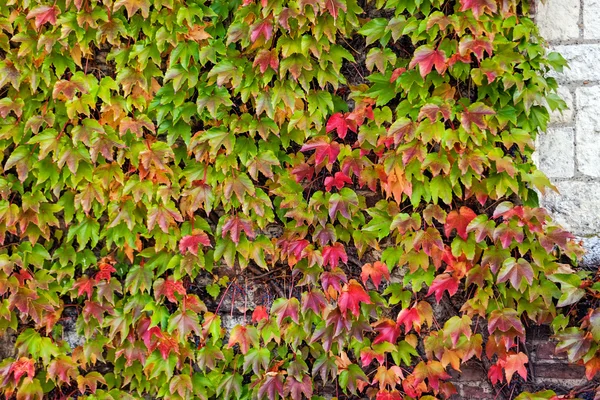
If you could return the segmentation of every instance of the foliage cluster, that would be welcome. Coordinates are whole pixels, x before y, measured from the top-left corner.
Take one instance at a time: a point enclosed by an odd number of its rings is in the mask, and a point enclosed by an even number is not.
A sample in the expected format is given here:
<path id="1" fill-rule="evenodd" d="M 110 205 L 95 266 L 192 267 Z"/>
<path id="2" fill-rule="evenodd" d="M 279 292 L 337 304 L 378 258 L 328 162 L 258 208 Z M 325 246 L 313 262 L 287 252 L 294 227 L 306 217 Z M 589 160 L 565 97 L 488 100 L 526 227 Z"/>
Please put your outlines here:
<path id="1" fill-rule="evenodd" d="M 537 195 L 553 185 L 530 161 L 537 130 L 546 128 L 549 107 L 562 108 L 554 80 L 544 74 L 565 64 L 560 55 L 545 52 L 524 0 L 62 0 L 53 2 L 3 0 L 0 5 L 0 157 L 0 331 L 17 331 L 16 356 L 0 362 L 1 394 L 7 398 L 28 399 L 54 398 L 127 399 L 149 395 L 164 399 L 315 398 L 328 394 L 386 399 L 445 398 L 453 393 L 449 372 L 471 359 L 481 359 L 499 394 L 512 392 L 527 377 L 526 326 L 550 323 L 570 361 L 584 363 L 590 379 L 599 370 L 600 310 L 580 300 L 598 296 L 598 288 L 587 274 L 572 267 L 581 249 L 537 204 Z M 225 317 L 210 295 L 222 301 L 239 273 L 287 269 L 295 286 L 268 303 L 254 305 L 245 322 L 228 331 L 223 324 Z M 71 321 L 82 340 L 71 347 L 64 336 Z M 212 283 L 198 288 L 198 276 L 211 276 Z M 553 398 L 548 391 L 520 398 Z"/>

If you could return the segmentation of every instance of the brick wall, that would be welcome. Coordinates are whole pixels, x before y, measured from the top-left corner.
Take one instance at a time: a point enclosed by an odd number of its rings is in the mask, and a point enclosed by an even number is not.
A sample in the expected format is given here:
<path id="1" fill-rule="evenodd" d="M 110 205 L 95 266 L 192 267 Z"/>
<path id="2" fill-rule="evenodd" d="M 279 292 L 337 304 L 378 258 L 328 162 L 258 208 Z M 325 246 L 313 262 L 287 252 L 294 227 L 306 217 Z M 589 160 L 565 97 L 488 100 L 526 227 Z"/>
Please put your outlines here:
<path id="1" fill-rule="evenodd" d="M 588 252 L 583 262 L 591 267 L 600 265 L 600 163 L 600 0 L 546 0 L 545 4 L 537 4 L 536 21 L 550 48 L 563 54 L 571 68 L 556 76 L 560 86 L 559 93 L 570 108 L 561 114 L 553 112 L 549 130 L 539 138 L 538 146 L 537 163 L 558 188 L 561 194 L 549 193 L 541 202 L 553 215 L 558 222 L 582 239 Z"/>

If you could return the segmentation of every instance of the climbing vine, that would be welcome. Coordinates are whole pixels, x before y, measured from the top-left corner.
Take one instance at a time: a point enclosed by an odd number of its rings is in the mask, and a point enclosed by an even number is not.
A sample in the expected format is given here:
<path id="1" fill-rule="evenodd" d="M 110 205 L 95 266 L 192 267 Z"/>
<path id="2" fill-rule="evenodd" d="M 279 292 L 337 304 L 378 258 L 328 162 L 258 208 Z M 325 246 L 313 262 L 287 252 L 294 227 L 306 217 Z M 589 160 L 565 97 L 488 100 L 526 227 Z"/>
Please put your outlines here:
<path id="1" fill-rule="evenodd" d="M 554 93 L 558 83 L 545 73 L 565 67 L 560 55 L 547 52 L 529 16 L 529 2 L 521 0 L 61 0 L 54 1 L 8 0 L 0 3 L 0 163 L 0 331 L 16 337 L 15 356 L 0 361 L 1 394 L 8 399 L 122 399 L 137 398 L 194 399 L 367 397 L 381 399 L 447 398 L 455 392 L 449 373 L 473 358 L 481 360 L 497 396 L 543 399 L 556 398 L 551 390 L 528 395 L 521 384 L 528 378 L 527 326 L 549 323 L 570 362 L 584 364 L 590 380 L 600 368 L 600 309 L 595 309 L 600 287 L 592 275 L 575 267 L 581 247 L 538 206 L 538 194 L 554 188 L 531 161 L 536 133 L 546 128 L 550 109 L 563 109 L 565 103 Z M 244 298 L 244 315 L 229 325 L 234 304 Z M 248 301 L 248 285 L 259 285 L 264 296 Z"/>

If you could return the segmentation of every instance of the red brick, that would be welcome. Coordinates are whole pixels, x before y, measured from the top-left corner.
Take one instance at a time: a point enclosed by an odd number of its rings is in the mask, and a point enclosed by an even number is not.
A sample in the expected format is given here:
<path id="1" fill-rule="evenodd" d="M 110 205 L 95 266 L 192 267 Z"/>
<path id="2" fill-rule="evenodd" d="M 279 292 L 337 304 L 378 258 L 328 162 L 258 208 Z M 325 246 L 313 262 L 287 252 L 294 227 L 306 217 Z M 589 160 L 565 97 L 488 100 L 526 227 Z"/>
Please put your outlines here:
<path id="1" fill-rule="evenodd" d="M 485 391 L 482 386 L 467 386 L 463 386 L 463 391 L 464 399 L 470 399 L 489 400 L 493 400 L 494 398 L 493 394 Z"/>
<path id="2" fill-rule="evenodd" d="M 536 347 L 536 358 L 539 360 L 558 360 L 565 359 L 564 353 L 556 355 L 555 350 L 556 344 L 552 342 L 548 341 L 549 342 L 545 342 L 539 343 Z"/>
<path id="3" fill-rule="evenodd" d="M 585 371 L 584 367 L 580 366 L 564 364 L 540 365 L 539 364 L 534 367 L 535 376 L 542 378 L 569 379 L 583 379 L 585 376 Z"/>
<path id="4" fill-rule="evenodd" d="M 462 382 L 469 381 L 485 381 L 487 377 L 484 371 L 480 368 L 476 366 L 462 366 L 461 373 L 457 379 L 457 380 Z"/>

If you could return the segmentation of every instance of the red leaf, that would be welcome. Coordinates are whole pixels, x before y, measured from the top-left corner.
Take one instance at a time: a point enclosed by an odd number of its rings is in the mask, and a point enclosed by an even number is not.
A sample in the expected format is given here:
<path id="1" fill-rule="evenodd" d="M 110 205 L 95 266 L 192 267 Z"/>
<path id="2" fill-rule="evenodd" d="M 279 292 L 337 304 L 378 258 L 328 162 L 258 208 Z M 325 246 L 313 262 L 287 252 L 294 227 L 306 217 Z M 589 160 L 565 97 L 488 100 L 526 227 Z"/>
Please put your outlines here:
<path id="1" fill-rule="evenodd" d="M 270 66 L 276 72 L 279 64 L 279 60 L 277 54 L 277 50 L 275 49 L 270 50 L 262 49 L 258 53 L 254 60 L 253 67 L 259 66 L 260 71 L 264 74 Z"/>
<path id="2" fill-rule="evenodd" d="M 210 247 L 211 245 L 209 238 L 207 234 L 203 232 L 199 232 L 199 233 L 191 235 L 184 236 L 180 241 L 179 246 L 180 253 L 184 254 L 189 251 L 189 252 L 197 256 L 198 252 L 198 246 L 201 245 Z"/>
<path id="3" fill-rule="evenodd" d="M 505 260 L 502 267 L 498 273 L 497 282 L 500 283 L 510 281 L 515 290 L 519 288 L 525 279 L 528 284 L 532 285 L 534 276 L 534 272 L 529 262 L 522 258 L 516 260 L 512 257 Z"/>
<path id="4" fill-rule="evenodd" d="M 169 301 L 173 303 L 177 303 L 177 300 L 174 294 L 177 293 L 181 295 L 186 295 L 186 290 L 183 286 L 182 282 L 173 280 L 173 277 L 168 277 L 166 280 L 161 278 L 155 281 L 153 286 L 155 298 L 157 299 L 161 296 L 166 296 Z"/>
<path id="5" fill-rule="evenodd" d="M 303 393 L 307 399 L 311 399 L 313 392 L 312 379 L 306 374 L 300 382 L 296 377 L 292 376 L 288 376 L 284 388 L 284 396 L 289 396 L 294 400 L 300 400 Z"/>
<path id="6" fill-rule="evenodd" d="M 347 9 L 345 2 L 338 0 L 325 0 L 325 4 L 326 8 L 335 20 L 338 17 L 340 9 L 346 13 Z"/>
<path id="7" fill-rule="evenodd" d="M 352 179 L 350 178 L 342 172 L 336 172 L 334 177 L 326 177 L 324 182 L 327 192 L 331 191 L 332 187 L 335 186 L 339 190 L 344 187 L 346 183 L 352 184 Z"/>
<path id="8" fill-rule="evenodd" d="M 377 287 L 379 287 L 383 276 L 388 280 L 390 279 L 390 273 L 388 267 L 383 262 L 377 261 L 373 264 L 369 263 L 366 264 L 362 267 L 361 278 L 362 281 L 365 285 L 370 276 L 372 283 Z"/>
<path id="9" fill-rule="evenodd" d="M 480 60 L 484 58 L 484 52 L 487 52 L 490 57 L 493 53 L 493 49 L 491 41 L 487 37 L 474 38 L 470 36 L 466 36 L 460 41 L 459 48 L 459 52 L 463 57 L 471 53 L 469 52 L 475 53 L 476 57 Z"/>
<path id="10" fill-rule="evenodd" d="M 237 215 L 228 220 L 223 226 L 222 237 L 224 238 L 229 231 L 230 236 L 234 243 L 238 244 L 241 231 L 243 230 L 248 238 L 253 239 L 255 236 L 254 230 L 252 228 L 252 224 L 250 220 L 245 218 L 241 218 Z"/>
<path id="11" fill-rule="evenodd" d="M 59 8 L 55 5 L 51 6 L 47 5 L 42 5 L 35 8 L 28 13 L 26 17 L 28 19 L 35 18 L 35 24 L 37 30 L 48 21 L 51 25 L 56 25 L 57 16 L 60 12 Z"/>
<path id="12" fill-rule="evenodd" d="M 381 343 L 386 341 L 390 343 L 395 344 L 400 334 L 400 327 L 393 320 L 389 319 L 383 319 L 377 323 L 374 327 L 375 331 L 377 331 L 379 335 L 374 339 L 373 344 Z"/>
<path id="13" fill-rule="evenodd" d="M 462 206 L 458 212 L 455 209 L 448 214 L 444 228 L 444 230 L 446 237 L 450 237 L 450 235 L 453 229 L 457 229 L 457 234 L 464 240 L 468 238 L 467 227 L 472 220 L 476 218 L 477 215 L 470 208 Z"/>
<path id="14" fill-rule="evenodd" d="M 78 290 L 78 297 L 81 296 L 85 293 L 87 294 L 87 298 L 91 300 L 94 285 L 95 281 L 87 276 L 88 275 L 83 275 L 83 276 L 79 278 L 73 286 L 73 288 Z"/>
<path id="15" fill-rule="evenodd" d="M 420 47 L 414 52 L 414 56 L 409 65 L 409 68 L 414 68 L 418 63 L 421 76 L 424 78 L 430 73 L 433 67 L 442 75 L 446 69 L 446 55 L 444 51 L 440 50 L 435 50 L 429 46 L 424 45 Z"/>
<path id="16" fill-rule="evenodd" d="M 115 272 L 116 272 L 116 270 L 111 264 L 105 263 L 100 263 L 99 266 L 99 271 L 96 273 L 95 278 L 96 281 L 105 280 L 110 280 L 111 278 L 111 274 Z"/>
<path id="17" fill-rule="evenodd" d="M 490 313 L 488 320 L 488 330 L 491 336 L 497 329 L 501 332 L 507 332 L 513 329 L 521 335 L 525 334 L 524 328 L 516 311 L 517 310 L 511 309 L 506 308 L 502 310 L 495 310 Z"/>
<path id="18" fill-rule="evenodd" d="M 245 354 L 248 352 L 250 345 L 258 347 L 259 341 L 259 336 L 256 327 L 251 326 L 247 326 L 237 325 L 232 329 L 229 340 L 228 344 L 228 348 L 232 347 L 236 344 L 238 344 L 242 353 Z"/>
<path id="19" fill-rule="evenodd" d="M 283 379 L 283 375 L 280 373 L 272 372 L 268 372 L 265 378 L 265 382 L 261 384 L 258 394 L 261 399 L 266 395 L 269 400 L 274 400 L 279 397 L 284 398 Z"/>
<path id="20" fill-rule="evenodd" d="M 459 280 L 450 275 L 446 273 L 444 273 L 437 276 L 432 283 L 428 292 L 427 295 L 428 296 L 435 293 L 436 302 L 439 303 L 443 295 L 443 291 L 448 291 L 449 295 L 452 296 L 457 292 Z"/>
<path id="21" fill-rule="evenodd" d="M 497 11 L 497 7 L 496 0 L 460 0 L 461 7 L 460 11 L 462 12 L 466 11 L 470 9 L 473 13 L 476 18 L 478 18 L 484 13 L 486 8 L 489 12 L 493 13 Z"/>
<path id="22" fill-rule="evenodd" d="M 256 24 L 252 30 L 250 38 L 253 43 L 261 36 L 265 37 L 264 38 L 266 42 L 272 37 L 273 31 L 273 27 L 270 21 L 264 20 L 257 24 Z"/>
<path id="23" fill-rule="evenodd" d="M 471 106 L 462 113 L 461 118 L 461 122 L 462 126 L 467 132 L 471 132 L 471 128 L 472 124 L 474 124 L 483 130 L 487 128 L 487 124 L 483 117 L 490 115 L 496 115 L 495 111 L 490 107 L 487 106 L 482 103 L 476 103 L 471 105 Z"/>
<path id="24" fill-rule="evenodd" d="M 262 306 L 257 306 L 254 310 L 252 314 L 252 322 L 255 323 L 260 321 L 264 319 L 268 319 L 269 317 L 266 307 Z"/>
<path id="25" fill-rule="evenodd" d="M 344 272 L 339 268 L 334 268 L 329 272 L 325 272 L 321 273 L 321 284 L 326 292 L 331 285 L 334 289 L 338 291 L 342 290 L 341 283 L 347 283 L 347 278 Z"/>
<path id="26" fill-rule="evenodd" d="M 302 293 L 302 312 L 305 313 L 309 309 L 313 311 L 316 315 L 320 315 L 321 311 L 326 307 L 326 301 L 324 295 L 318 290 L 310 290 L 312 291 Z"/>
<path id="27" fill-rule="evenodd" d="M 399 328 L 403 323 L 405 333 L 407 333 L 416 325 L 420 330 L 421 323 L 421 319 L 419 315 L 418 311 L 416 307 L 409 308 L 403 308 L 399 313 L 397 319 L 397 324 Z"/>
<path id="28" fill-rule="evenodd" d="M 311 180 L 315 172 L 315 168 L 311 166 L 306 163 L 301 163 L 292 169 L 291 172 L 295 177 L 296 182 L 300 182 L 305 179 L 307 180 Z"/>
<path id="29" fill-rule="evenodd" d="M 348 129 L 348 124 L 345 117 L 342 113 L 334 113 L 329 119 L 326 125 L 326 132 L 328 133 L 336 129 L 338 136 L 342 139 L 344 139 L 347 133 Z"/>
<path id="30" fill-rule="evenodd" d="M 35 369 L 33 360 L 22 356 L 19 360 L 13 362 L 9 370 L 8 376 L 12 372 L 14 375 L 15 382 L 18 383 L 21 377 L 25 374 L 32 379 L 35 375 Z"/>
<path id="31" fill-rule="evenodd" d="M 516 371 L 523 379 L 527 380 L 527 370 L 524 364 L 528 363 L 528 358 L 526 354 L 520 352 L 517 354 L 511 354 L 507 356 L 505 367 L 505 371 L 506 375 L 507 383 L 510 384 L 511 379 Z"/>
<path id="32" fill-rule="evenodd" d="M 402 68 L 396 68 L 393 72 L 390 79 L 390 83 L 392 83 L 396 81 L 405 71 L 406 73 L 406 68 L 400 67 Z"/>
<path id="33" fill-rule="evenodd" d="M 502 365 L 498 365 L 504 362 L 500 360 L 499 359 L 498 364 L 492 365 L 489 369 L 488 373 L 488 377 L 493 385 L 497 384 L 495 383 L 500 383 L 504 380 L 503 371 Z"/>
<path id="34" fill-rule="evenodd" d="M 304 152 L 312 150 L 315 150 L 315 163 L 319 164 L 327 158 L 328 164 L 332 164 L 335 162 L 340 151 L 340 147 L 339 143 L 335 142 L 329 142 L 329 139 L 324 137 L 320 137 L 313 139 L 303 145 L 300 151 Z"/>
<path id="35" fill-rule="evenodd" d="M 337 267 L 340 259 L 346 264 L 348 260 L 348 256 L 347 255 L 344 247 L 342 243 L 337 242 L 332 245 L 324 247 L 322 252 L 323 256 L 323 267 L 328 265 L 332 268 Z"/>
<path id="36" fill-rule="evenodd" d="M 363 367 L 370 365 L 373 359 L 377 360 L 381 366 L 384 362 L 384 354 L 379 353 L 369 348 L 363 348 L 360 353 L 361 362 Z"/>
<path id="37" fill-rule="evenodd" d="M 299 323 L 298 311 L 299 311 L 299 300 L 293 297 L 289 299 L 278 299 L 272 303 L 271 314 L 276 315 L 277 319 L 277 323 L 280 327 L 284 318 L 289 317 L 296 323 Z"/>
<path id="38" fill-rule="evenodd" d="M 371 302 L 369 295 L 360 284 L 360 283 L 353 279 L 349 281 L 349 283 L 343 287 L 338 303 L 340 310 L 345 317 L 347 310 L 350 310 L 354 316 L 358 316 L 360 311 L 360 303 L 370 304 Z"/>

